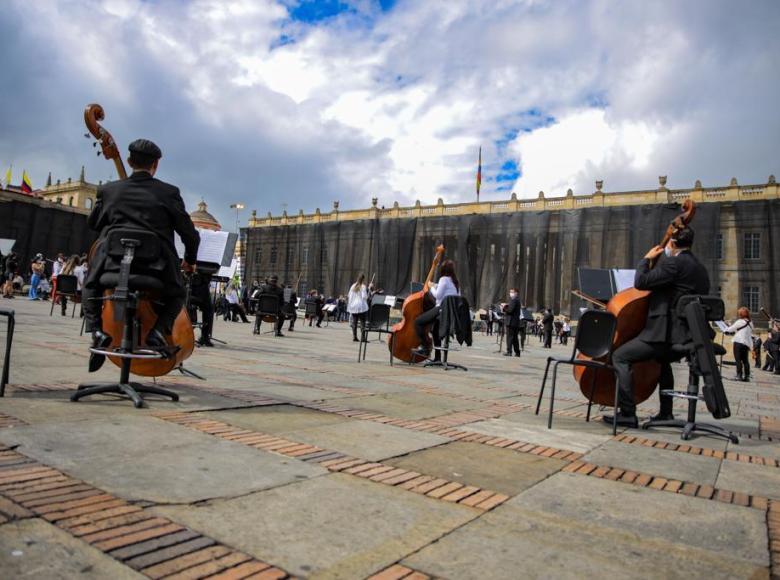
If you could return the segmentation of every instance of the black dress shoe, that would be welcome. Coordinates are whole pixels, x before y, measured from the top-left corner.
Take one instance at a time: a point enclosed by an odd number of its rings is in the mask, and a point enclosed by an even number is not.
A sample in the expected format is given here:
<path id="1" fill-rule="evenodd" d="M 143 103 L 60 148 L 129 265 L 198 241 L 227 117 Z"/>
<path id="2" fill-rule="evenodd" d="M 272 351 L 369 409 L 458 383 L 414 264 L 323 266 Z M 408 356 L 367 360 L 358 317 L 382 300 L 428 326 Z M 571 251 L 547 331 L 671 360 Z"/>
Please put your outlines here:
<path id="1" fill-rule="evenodd" d="M 111 337 L 99 330 L 97 330 L 92 332 L 92 348 L 104 349 L 110 345 L 112 341 Z M 90 355 L 88 369 L 90 373 L 95 372 L 101 368 L 105 361 L 106 357 L 101 354 L 91 353 Z"/>
<path id="2" fill-rule="evenodd" d="M 670 421 L 674 420 L 674 415 L 671 413 L 662 413 L 660 412 L 650 417 L 648 421 Z"/>
<path id="3" fill-rule="evenodd" d="M 512 356 L 512 353 L 510 352 L 507 352 L 503 353 L 503 356 L 508 356 L 506 357 Z"/>
<path id="4" fill-rule="evenodd" d="M 280 332 L 276 332 L 275 335 L 277 337 L 285 337 L 283 336 L 285 335 Z"/>
<path id="5" fill-rule="evenodd" d="M 157 328 L 153 328 L 148 334 L 146 338 L 146 346 L 152 348 L 164 348 L 168 347 L 168 343 L 164 335 Z"/>
<path id="6" fill-rule="evenodd" d="M 617 416 L 617 425 L 632 428 L 639 428 L 638 419 L 636 415 L 624 415 L 618 411 Z M 602 418 L 603 422 L 612 425 L 613 423 L 613 415 L 604 415 Z"/>
<path id="7" fill-rule="evenodd" d="M 414 356 L 419 357 L 426 359 L 430 356 L 430 351 L 431 350 L 424 347 L 417 347 L 419 348 L 412 349 L 411 352 Z"/>
<path id="8" fill-rule="evenodd" d="M 204 340 L 202 339 L 197 342 L 198 346 L 207 347 L 214 347 L 214 344 L 208 339 Z"/>

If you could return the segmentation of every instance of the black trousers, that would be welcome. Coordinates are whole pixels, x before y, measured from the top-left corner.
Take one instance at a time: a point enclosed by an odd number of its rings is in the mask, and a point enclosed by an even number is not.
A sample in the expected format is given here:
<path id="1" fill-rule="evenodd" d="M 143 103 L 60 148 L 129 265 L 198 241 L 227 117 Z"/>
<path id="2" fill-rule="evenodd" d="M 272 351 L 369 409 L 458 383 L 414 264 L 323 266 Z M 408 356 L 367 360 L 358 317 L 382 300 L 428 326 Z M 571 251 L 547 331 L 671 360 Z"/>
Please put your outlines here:
<path id="1" fill-rule="evenodd" d="M 425 330 L 426 326 L 433 324 L 432 332 L 434 346 L 441 347 L 441 340 L 439 336 L 439 322 L 441 307 L 437 306 L 426 311 L 415 319 L 415 330 L 423 346 L 430 348 L 430 342 Z"/>
<path id="2" fill-rule="evenodd" d="M 493 333 L 493 321 L 489 319 L 486 323 L 486 335 L 492 335 Z"/>
<path id="3" fill-rule="evenodd" d="M 733 345 L 733 352 L 736 364 L 738 377 L 748 379 L 750 375 L 750 370 L 749 355 L 750 349 L 746 345 L 734 342 Z"/>
<path id="4" fill-rule="evenodd" d="M 525 350 L 526 334 L 527 332 L 525 327 L 521 327 L 520 329 L 519 327 L 519 334 L 520 346 L 521 350 Z"/>
<path id="5" fill-rule="evenodd" d="M 513 350 L 516 355 L 520 355 L 520 347 L 519 340 L 518 336 L 519 328 L 510 326 L 506 328 L 507 354 L 512 354 Z"/>
<path id="6" fill-rule="evenodd" d="M 758 350 L 754 350 L 755 356 L 755 368 L 761 369 L 761 351 L 759 348 Z"/>
<path id="7" fill-rule="evenodd" d="M 294 328 L 295 321 L 297 320 L 297 314 L 294 308 L 293 308 L 292 312 L 286 315 L 290 322 L 289 325 L 289 330 L 293 330 Z"/>
<path id="8" fill-rule="evenodd" d="M 665 343 L 646 342 L 638 338 L 634 338 L 617 349 L 613 354 L 612 360 L 616 371 L 619 385 L 618 406 L 624 415 L 636 415 L 636 405 L 634 395 L 632 367 L 632 363 L 649 360 L 657 360 L 661 365 L 661 373 L 659 381 L 659 390 L 674 389 L 674 379 L 670 363 L 672 359 L 669 346 Z M 671 414 L 673 403 L 672 397 L 660 396 L 660 414 Z"/>
<path id="9" fill-rule="evenodd" d="M 552 340 L 552 329 L 544 329 L 543 333 L 544 341 L 544 348 L 551 348 Z"/>
<path id="10" fill-rule="evenodd" d="M 190 301 L 191 299 L 191 305 L 201 311 L 201 340 L 205 341 L 210 339 L 212 335 L 213 324 L 214 320 L 214 309 L 208 284 L 198 285 L 193 284 L 191 288 Z"/>
<path id="11" fill-rule="evenodd" d="M 160 331 L 165 334 L 170 334 L 175 321 L 184 306 L 184 296 L 167 296 L 153 302 L 153 307 L 158 317 L 155 326 Z M 85 286 L 82 291 L 82 299 L 86 333 L 102 329 L 101 318 L 103 301 L 93 299 L 102 297 L 104 289 L 100 287 L 90 288 Z"/>
<path id="12" fill-rule="evenodd" d="M 365 328 L 367 315 L 367 312 L 363 312 L 361 313 L 351 313 L 351 325 L 353 337 L 355 339 L 357 339 L 357 328 L 358 322 L 360 323 L 361 331 Z"/>

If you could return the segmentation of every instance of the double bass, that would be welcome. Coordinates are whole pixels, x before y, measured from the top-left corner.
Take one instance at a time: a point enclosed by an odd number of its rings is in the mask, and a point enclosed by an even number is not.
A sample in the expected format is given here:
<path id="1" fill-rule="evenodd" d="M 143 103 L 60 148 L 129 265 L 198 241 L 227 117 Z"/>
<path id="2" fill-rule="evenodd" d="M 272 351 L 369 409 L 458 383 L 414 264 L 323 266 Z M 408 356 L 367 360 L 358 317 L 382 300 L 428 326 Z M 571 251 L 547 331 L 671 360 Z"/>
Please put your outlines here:
<path id="1" fill-rule="evenodd" d="M 617 318 L 617 326 L 613 341 L 613 351 L 640 334 L 645 327 L 649 308 L 650 291 L 640 290 L 632 287 L 617 293 L 608 301 L 605 308 Z M 590 398 L 592 392 L 592 402 L 604 406 L 614 405 L 615 379 L 613 372 L 581 366 L 575 366 L 573 373 L 585 398 Z M 654 393 L 660 377 L 661 365 L 653 360 L 633 363 L 632 370 L 635 403 L 639 404 L 645 401 Z M 695 215 L 696 207 L 692 199 L 687 199 L 682 206 L 682 211 L 669 225 L 659 246 L 665 246 L 674 235 L 689 224 Z M 588 360 L 587 356 L 580 354 L 577 359 Z"/>
<path id="2" fill-rule="evenodd" d="M 412 363 L 420 362 L 425 359 L 420 355 L 416 355 L 412 351 L 420 346 L 420 340 L 414 326 L 416 318 L 436 305 L 433 298 L 429 293 L 430 285 L 435 271 L 442 259 L 445 249 L 443 245 L 436 247 L 436 252 L 422 290 L 411 294 L 404 301 L 402 307 L 402 320 L 392 327 L 392 333 L 388 338 L 388 346 L 393 356 L 405 362 Z"/>
<path id="3" fill-rule="evenodd" d="M 171 334 L 166 337 L 168 343 L 179 347 L 170 358 L 156 358 L 132 359 L 130 372 L 138 376 L 156 377 L 165 375 L 181 365 L 194 352 L 195 340 L 193 328 L 185 304 L 175 321 Z M 105 117 L 103 108 L 98 104 L 90 104 L 85 108 L 84 115 L 85 123 L 89 132 L 101 146 L 102 153 L 105 158 L 114 162 L 118 175 L 122 180 L 128 177 L 114 138 L 100 123 Z M 124 325 L 123 320 L 115 321 L 114 316 L 114 308 L 112 300 L 105 300 L 102 312 L 102 331 L 111 336 L 113 345 L 121 344 Z M 143 345 L 148 334 L 154 326 L 157 316 L 149 297 L 139 301 L 137 315 L 140 325 L 139 344 Z M 89 254 L 89 261 L 91 262 L 100 239 L 92 245 Z M 121 368 L 122 358 L 108 356 L 112 363 Z M 105 296 L 113 295 L 113 290 L 106 290 Z"/>

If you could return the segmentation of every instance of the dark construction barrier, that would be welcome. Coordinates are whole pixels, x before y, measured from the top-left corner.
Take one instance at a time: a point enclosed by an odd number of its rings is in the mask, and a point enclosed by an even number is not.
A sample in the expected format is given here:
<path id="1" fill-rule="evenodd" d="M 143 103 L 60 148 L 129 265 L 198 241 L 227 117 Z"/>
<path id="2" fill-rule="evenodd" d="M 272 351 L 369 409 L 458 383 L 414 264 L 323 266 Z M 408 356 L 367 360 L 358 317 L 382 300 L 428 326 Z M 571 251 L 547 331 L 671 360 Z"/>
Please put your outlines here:
<path id="1" fill-rule="evenodd" d="M 649 248 L 660 241 L 669 223 L 680 211 L 679 204 L 653 204 L 649 205 L 583 208 L 575 210 L 363 220 L 251 228 L 245 228 L 246 281 L 259 280 L 273 273 L 294 284 L 300 274 L 301 290 L 316 287 L 327 295 L 345 294 L 360 272 L 371 278 L 374 273 L 377 286 L 389 294 L 407 294 L 410 281 L 424 280 L 438 243 L 445 243 L 447 258 L 454 259 L 464 294 L 474 308 L 478 308 L 505 299 L 509 287 L 517 287 L 529 307 L 550 306 L 557 312 L 575 315 L 584 303 L 569 293 L 577 286 L 577 267 L 606 268 L 633 268 Z M 715 254 L 715 238 L 720 229 L 721 203 L 700 203 L 692 225 L 696 233 L 694 252 L 708 269 L 716 291 L 720 263 Z M 763 226 L 778 234 L 780 203 L 763 201 L 736 203 L 744 214 L 763 220 Z M 776 255 L 771 266 L 779 272 Z"/>

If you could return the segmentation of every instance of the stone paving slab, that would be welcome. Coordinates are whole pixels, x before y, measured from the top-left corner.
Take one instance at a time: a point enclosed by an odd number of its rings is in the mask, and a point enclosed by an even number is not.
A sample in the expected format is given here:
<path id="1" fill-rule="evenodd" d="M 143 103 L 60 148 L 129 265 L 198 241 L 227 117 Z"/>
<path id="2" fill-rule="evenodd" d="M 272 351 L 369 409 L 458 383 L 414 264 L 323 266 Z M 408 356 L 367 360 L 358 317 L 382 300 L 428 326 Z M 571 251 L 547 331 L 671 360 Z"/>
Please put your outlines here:
<path id="1" fill-rule="evenodd" d="M 105 554 L 41 519 L 30 519 L 6 524 L 0 527 L 0 576 L 9 580 L 72 578 L 102 580 L 109 578 L 113 580 L 140 579 L 144 577 Z"/>
<path id="2" fill-rule="evenodd" d="M 374 422 L 354 420 L 349 422 L 310 428 L 290 432 L 286 434 L 292 440 L 344 453 L 353 456 L 374 461 L 406 454 L 414 451 L 448 443 L 448 438 L 428 433 L 416 432 L 389 425 Z"/>
<path id="3" fill-rule="evenodd" d="M 475 517 L 476 510 L 340 474 L 329 476 L 228 500 L 220 500 L 196 507 L 161 507 L 154 510 L 265 561 L 272 562 L 293 574 L 321 578 L 362 578 L 388 566 L 404 556 L 426 545 Z"/>
<path id="4" fill-rule="evenodd" d="M 347 397 L 339 400 L 338 404 L 359 409 L 371 411 L 393 417 L 415 420 L 439 416 L 449 412 L 455 412 L 483 407 L 488 405 L 447 397 L 420 393 L 382 395 L 367 397 Z"/>
<path id="5" fill-rule="evenodd" d="M 738 490 L 750 494 L 780 500 L 780 468 L 766 466 L 733 461 L 723 461 L 717 480 L 716 487 L 731 490 Z"/>
<path id="6" fill-rule="evenodd" d="M 694 578 L 722 579 L 745 578 L 767 578 L 767 570 L 759 565 L 706 550 L 687 547 L 677 537 L 669 541 L 643 538 L 629 532 L 608 528 L 508 505 L 504 505 L 455 531 L 438 542 L 403 560 L 402 564 L 427 574 L 453 580 L 525 578 L 547 578 L 579 580 L 583 578 L 621 578 L 638 579 L 655 578 L 687 580 Z"/>
<path id="7" fill-rule="evenodd" d="M 280 485 L 326 473 L 323 468 L 219 439 L 155 419 L 144 417 L 119 417 L 112 421 L 46 423 L 42 425 L 0 430 L 0 441 L 7 444 L 18 444 L 20 452 L 123 498 L 163 502 L 192 502 L 209 498 L 233 496 Z"/>
<path id="8" fill-rule="evenodd" d="M 715 485 L 721 461 L 712 457 L 686 455 L 682 458 L 682 454 L 638 445 L 629 445 L 619 442 L 609 441 L 584 456 L 582 460 L 593 464 L 620 468 L 643 473 L 648 473 L 672 479 L 710 485 Z"/>
<path id="9" fill-rule="evenodd" d="M 499 418 L 466 425 L 461 428 L 465 430 L 478 433 L 522 441 L 539 445 L 579 452 L 586 453 L 612 438 L 612 432 L 605 427 L 596 429 L 602 433 L 589 433 L 582 430 L 572 430 L 560 427 L 554 422 L 552 430 L 547 428 L 545 419 L 545 425 L 522 423 L 505 418 Z"/>
<path id="10" fill-rule="evenodd" d="M 273 406 L 234 410 L 209 412 L 204 414 L 209 417 L 245 429 L 274 434 L 286 434 L 303 430 L 348 422 L 351 420 L 338 415 L 287 405 L 275 405 Z"/>
<path id="11" fill-rule="evenodd" d="M 514 495 L 532 486 L 567 465 L 565 461 L 528 454 L 523 454 L 500 448 L 474 443 L 453 442 L 447 445 L 424 450 L 386 461 L 387 464 L 461 483 L 465 485 L 472 485 L 501 492 L 510 495 Z"/>
<path id="12" fill-rule="evenodd" d="M 735 559 L 742 559 L 760 566 L 769 566 L 766 549 L 767 535 L 764 514 L 758 510 L 676 494 L 667 494 L 643 487 L 615 484 L 609 481 L 567 473 L 559 473 L 508 501 L 508 505 L 531 511 L 552 513 L 564 518 L 635 534 L 639 538 L 652 538 L 683 542 L 687 546 L 707 550 Z M 577 495 L 571 493 L 571 489 L 577 489 Z"/>

